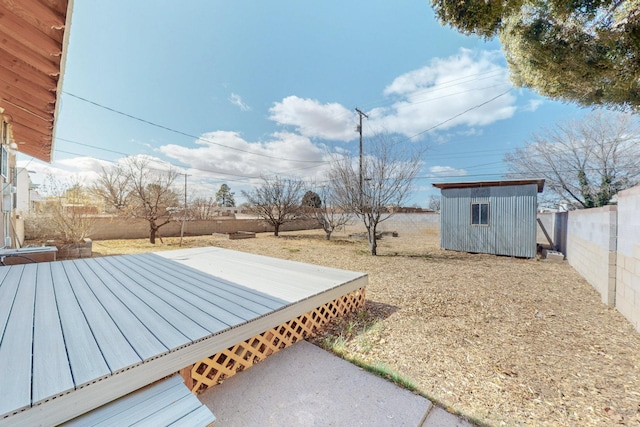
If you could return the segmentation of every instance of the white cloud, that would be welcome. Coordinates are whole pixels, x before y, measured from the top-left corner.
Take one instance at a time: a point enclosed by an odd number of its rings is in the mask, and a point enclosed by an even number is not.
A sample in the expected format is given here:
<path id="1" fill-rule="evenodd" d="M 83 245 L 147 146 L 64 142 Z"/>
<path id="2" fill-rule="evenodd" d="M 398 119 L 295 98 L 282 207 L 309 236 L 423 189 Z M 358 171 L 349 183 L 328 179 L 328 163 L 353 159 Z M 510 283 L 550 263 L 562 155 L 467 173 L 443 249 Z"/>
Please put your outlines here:
<path id="1" fill-rule="evenodd" d="M 429 168 L 429 172 L 437 176 L 463 176 L 467 175 L 467 171 L 463 169 L 458 169 L 448 166 L 434 166 Z"/>
<path id="2" fill-rule="evenodd" d="M 75 157 L 77 158 L 57 160 L 49 164 L 33 160 L 27 161 L 20 161 L 17 163 L 18 167 L 26 167 L 29 171 L 30 176 L 33 182 L 40 185 L 44 184 L 49 176 L 62 183 L 80 182 L 81 183 L 91 183 L 96 179 L 104 167 L 108 167 L 111 163 L 91 157 Z"/>
<path id="3" fill-rule="evenodd" d="M 525 106 L 521 107 L 521 110 L 527 112 L 535 112 L 544 102 L 543 100 L 539 99 L 531 99 Z"/>
<path id="4" fill-rule="evenodd" d="M 350 110 L 338 103 L 327 103 L 323 104 L 316 100 L 300 98 L 296 96 L 285 97 L 281 102 L 276 102 L 270 109 L 270 119 L 282 125 L 293 126 L 302 136 L 330 140 L 340 140 L 347 141 L 355 139 L 357 135 L 355 131 L 355 112 Z"/>
<path id="5" fill-rule="evenodd" d="M 204 134 L 195 142 L 197 147 L 188 147 L 171 144 L 160 147 L 159 151 L 169 157 L 190 166 L 189 173 L 202 178 L 206 177 L 212 179 L 228 179 L 248 177 L 258 177 L 275 173 L 310 177 L 315 176 L 323 170 L 325 158 L 324 147 L 313 144 L 308 137 L 286 132 L 274 133 L 268 141 L 249 142 L 243 139 L 239 133 L 227 131 L 216 131 Z"/>
<path id="6" fill-rule="evenodd" d="M 502 54 L 498 51 L 473 51 L 462 48 L 458 54 L 447 58 L 436 58 L 422 68 L 408 72 L 394 79 L 383 91 L 382 106 L 370 110 L 363 131 L 367 134 L 383 131 L 402 134 L 410 137 L 432 130 L 441 131 L 462 126 L 479 127 L 512 117 L 517 111 L 515 94 L 509 92 L 512 88 Z M 293 126 L 297 132 L 307 137 L 334 140 L 348 141 L 356 139 L 357 134 L 354 130 L 357 120 L 356 113 L 338 103 L 321 103 L 316 100 L 290 96 L 274 104 L 270 110 L 270 119 L 282 125 Z M 527 108 L 536 108 L 535 104 L 531 103 Z"/>
<path id="7" fill-rule="evenodd" d="M 483 126 L 512 117 L 517 109 L 515 105 L 516 97 L 509 91 L 512 87 L 500 52 L 486 51 L 474 52 L 462 48 L 458 54 L 447 58 L 436 58 L 424 67 L 404 74 L 398 77 L 384 90 L 384 94 L 393 100 L 389 106 L 377 108 L 370 112 L 372 127 L 378 127 L 411 136 L 419 134 L 431 129 L 444 130 L 460 126 L 476 127 Z"/>
<path id="8" fill-rule="evenodd" d="M 364 134 L 380 131 L 402 134 L 409 137 L 430 132 L 431 141 L 447 142 L 461 135 L 482 134 L 484 126 L 513 116 L 518 111 L 534 111 L 542 101 L 529 99 L 526 106 L 516 106 L 517 92 L 512 91 L 502 53 L 494 51 L 473 51 L 462 49 L 452 57 L 432 59 L 426 66 L 398 76 L 385 88 L 371 88 L 380 93 L 379 107 L 366 111 L 370 118 L 364 122 Z M 157 154 L 185 165 L 190 182 L 202 182 L 207 191 L 221 180 L 246 185 L 248 177 L 277 174 L 321 179 L 320 175 L 326 167 L 327 156 L 325 147 L 313 140 L 332 141 L 356 141 L 359 134 L 355 131 L 358 116 L 352 109 L 335 102 L 322 102 L 316 99 L 288 96 L 273 104 L 269 110 L 269 119 L 282 126 L 281 131 L 257 141 L 247 141 L 240 133 L 231 131 L 215 131 L 203 134 L 191 147 L 171 144 L 154 148 Z M 104 164 L 93 158 L 80 158 L 53 164 L 55 174 L 79 174 L 89 180 L 97 175 Z M 432 166 L 430 173 L 439 176 L 465 176 L 467 171 L 448 166 Z M 245 112 L 251 109 L 237 93 L 231 93 L 229 101 Z M 332 151 L 339 152 L 348 148 L 335 146 Z"/>
<path id="9" fill-rule="evenodd" d="M 239 107 L 241 111 L 250 111 L 251 107 L 244 103 L 240 95 L 233 93 L 230 94 L 229 100 L 232 104 L 237 106 Z"/>
<path id="10" fill-rule="evenodd" d="M 97 173 L 101 172 L 102 168 L 110 166 L 110 162 L 109 162 L 91 157 L 75 157 L 77 158 L 57 160 L 52 164 L 62 166 L 67 171 L 71 173 L 89 173 L 93 172 Z"/>

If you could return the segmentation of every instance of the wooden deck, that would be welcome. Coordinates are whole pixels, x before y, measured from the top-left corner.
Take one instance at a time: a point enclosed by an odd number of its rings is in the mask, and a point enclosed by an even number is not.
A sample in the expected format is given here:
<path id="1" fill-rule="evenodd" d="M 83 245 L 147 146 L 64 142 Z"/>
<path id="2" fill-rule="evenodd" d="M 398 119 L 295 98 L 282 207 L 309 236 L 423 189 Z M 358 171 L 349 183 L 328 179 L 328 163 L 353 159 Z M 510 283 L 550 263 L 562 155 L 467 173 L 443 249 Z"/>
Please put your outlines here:
<path id="1" fill-rule="evenodd" d="M 183 427 L 210 426 L 215 421 L 215 417 L 207 407 L 203 406 L 196 396 L 185 386 L 180 376 L 176 375 L 167 379 L 159 381 L 155 383 L 64 423 L 59 427 L 104 427 L 108 426 L 167 427 Z"/>
<path id="2" fill-rule="evenodd" d="M 364 274 L 298 263 L 210 247 L 149 254 L 131 255 L 0 267 L 0 425 L 31 425 L 61 423 L 138 389 L 196 362 L 347 293 L 366 286 L 368 277 Z"/>

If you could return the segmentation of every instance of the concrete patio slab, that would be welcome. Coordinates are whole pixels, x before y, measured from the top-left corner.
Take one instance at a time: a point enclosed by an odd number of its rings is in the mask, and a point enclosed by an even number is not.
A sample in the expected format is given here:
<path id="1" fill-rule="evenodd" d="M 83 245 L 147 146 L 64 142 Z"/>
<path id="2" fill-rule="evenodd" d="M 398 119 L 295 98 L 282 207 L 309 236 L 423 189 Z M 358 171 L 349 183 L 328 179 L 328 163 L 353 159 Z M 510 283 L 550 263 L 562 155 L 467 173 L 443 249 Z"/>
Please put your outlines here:
<path id="1" fill-rule="evenodd" d="M 370 427 L 405 426 L 472 426 L 464 421 L 441 410 L 433 412 L 435 408 L 429 400 L 399 387 L 307 342 L 303 341 L 279 352 L 251 368 L 202 393 L 199 398 L 216 416 L 216 427 L 243 426 L 366 426 Z M 436 416 L 431 423 L 432 414 Z"/>

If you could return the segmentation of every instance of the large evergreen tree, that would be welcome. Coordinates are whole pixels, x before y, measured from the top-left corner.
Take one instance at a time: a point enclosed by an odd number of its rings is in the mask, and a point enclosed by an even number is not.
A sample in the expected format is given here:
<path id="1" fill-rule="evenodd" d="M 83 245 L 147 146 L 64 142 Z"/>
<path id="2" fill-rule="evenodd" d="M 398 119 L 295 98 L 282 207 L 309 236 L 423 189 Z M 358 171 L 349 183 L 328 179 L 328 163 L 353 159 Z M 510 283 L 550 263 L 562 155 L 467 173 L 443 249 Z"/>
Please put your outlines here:
<path id="1" fill-rule="evenodd" d="M 316 208 L 320 208 L 322 205 L 322 201 L 319 195 L 313 191 L 309 190 L 304 195 L 302 199 L 301 205 L 304 207 Z"/>
<path id="2" fill-rule="evenodd" d="M 505 1 L 485 0 L 432 0 L 432 4 L 440 21 L 453 27 L 466 34 L 474 34 L 487 38 L 500 37 L 511 72 L 511 78 L 517 86 L 530 88 L 546 96 L 583 105 L 599 105 L 626 110 L 637 110 L 640 106 L 640 0 L 596 0 L 580 1 L 558 0 L 509 0 Z"/>
<path id="3" fill-rule="evenodd" d="M 216 202 L 219 206 L 228 207 L 234 207 L 235 205 L 234 192 L 231 192 L 230 187 L 225 183 L 223 183 L 220 188 L 216 194 Z"/>

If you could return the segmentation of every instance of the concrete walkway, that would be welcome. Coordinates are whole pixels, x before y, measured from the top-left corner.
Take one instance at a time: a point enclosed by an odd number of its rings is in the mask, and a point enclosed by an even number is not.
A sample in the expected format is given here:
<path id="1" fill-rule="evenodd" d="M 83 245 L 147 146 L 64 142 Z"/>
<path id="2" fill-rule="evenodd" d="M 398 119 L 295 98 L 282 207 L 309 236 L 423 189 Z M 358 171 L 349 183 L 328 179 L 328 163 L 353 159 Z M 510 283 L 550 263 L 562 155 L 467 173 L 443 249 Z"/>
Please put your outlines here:
<path id="1" fill-rule="evenodd" d="M 215 427 L 290 426 L 302 427 L 313 426 L 348 426 L 387 427 L 391 426 L 432 427 L 472 427 L 473 425 L 433 405 L 429 400 L 397 386 L 305 341 L 302 341 L 270 357 L 261 363 L 202 393 L 199 398 L 216 416 Z"/>

